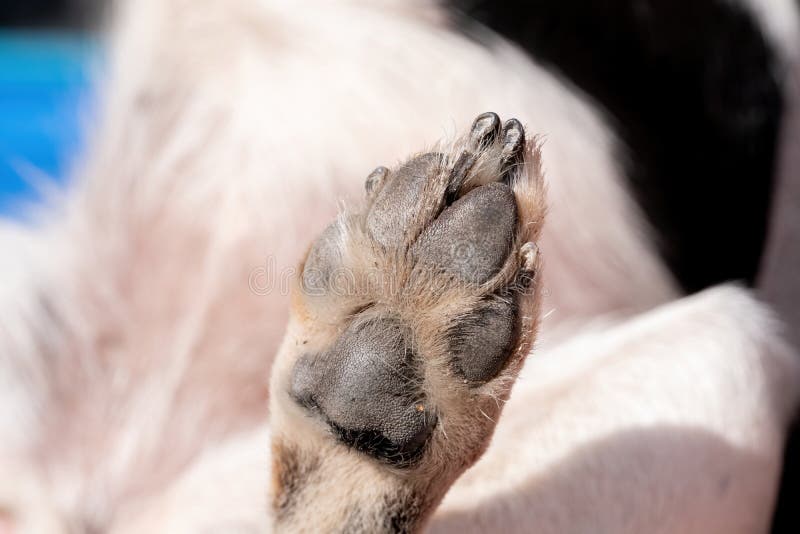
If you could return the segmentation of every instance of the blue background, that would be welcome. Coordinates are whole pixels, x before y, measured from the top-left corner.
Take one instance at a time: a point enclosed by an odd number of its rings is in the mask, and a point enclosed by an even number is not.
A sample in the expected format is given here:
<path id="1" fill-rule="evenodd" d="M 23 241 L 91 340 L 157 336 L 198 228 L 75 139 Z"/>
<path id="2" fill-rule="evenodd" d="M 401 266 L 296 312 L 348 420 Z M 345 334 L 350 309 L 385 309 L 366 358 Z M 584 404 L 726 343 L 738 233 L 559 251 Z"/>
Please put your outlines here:
<path id="1" fill-rule="evenodd" d="M 0 217 L 14 217 L 19 215 L 19 205 L 36 200 L 37 192 L 30 177 L 32 168 L 58 183 L 64 183 L 73 164 L 80 155 L 83 144 L 85 127 L 90 119 L 93 99 L 93 76 L 100 64 L 99 46 L 90 35 L 81 33 L 25 32 L 0 32 Z"/>

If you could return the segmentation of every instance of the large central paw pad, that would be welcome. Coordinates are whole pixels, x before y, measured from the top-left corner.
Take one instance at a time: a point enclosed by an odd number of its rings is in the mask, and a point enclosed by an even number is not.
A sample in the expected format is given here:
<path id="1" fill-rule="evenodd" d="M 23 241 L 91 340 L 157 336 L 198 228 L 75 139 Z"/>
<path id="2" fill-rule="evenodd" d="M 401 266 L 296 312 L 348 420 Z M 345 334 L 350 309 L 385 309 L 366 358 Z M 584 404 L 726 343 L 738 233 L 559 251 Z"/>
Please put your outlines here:
<path id="1" fill-rule="evenodd" d="M 366 180 L 367 204 L 362 212 L 342 214 L 315 242 L 304 263 L 299 307 L 311 341 L 295 361 L 288 386 L 292 398 L 327 425 L 339 440 L 371 456 L 405 466 L 419 458 L 439 429 L 445 436 L 447 423 L 493 410 L 480 399 L 493 396 L 514 376 L 536 327 L 537 290 L 533 281 L 539 263 L 535 241 L 542 223 L 543 201 L 536 146 L 526 144 L 523 128 L 514 118 L 503 125 L 493 112 L 478 116 L 467 136 L 447 149 L 421 154 L 391 170 L 379 166 Z"/>
<path id="2" fill-rule="evenodd" d="M 291 385 L 292 395 L 303 405 L 322 414 L 339 438 L 361 450 L 400 462 L 411 459 L 424 443 L 435 421 L 426 413 L 419 388 L 419 362 L 411 346 L 411 333 L 400 321 L 388 318 L 365 321 L 354 321 L 328 350 L 313 357 L 300 357 L 294 369 Z"/>

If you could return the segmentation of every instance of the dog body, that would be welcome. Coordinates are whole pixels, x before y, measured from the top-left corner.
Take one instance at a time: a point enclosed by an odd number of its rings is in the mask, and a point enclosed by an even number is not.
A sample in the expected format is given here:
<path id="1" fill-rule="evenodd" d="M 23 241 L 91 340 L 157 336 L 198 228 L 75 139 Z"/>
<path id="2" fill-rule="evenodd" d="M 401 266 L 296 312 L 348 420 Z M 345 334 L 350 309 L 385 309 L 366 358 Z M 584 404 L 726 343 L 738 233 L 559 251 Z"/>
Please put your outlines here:
<path id="1" fill-rule="evenodd" d="M 269 374 L 288 320 L 289 292 L 309 243 L 343 207 L 347 212 L 371 170 L 464 129 L 472 117 L 488 109 L 519 118 L 542 142 L 541 162 L 548 188 L 548 219 L 538 244 L 544 259 L 543 330 L 508 402 L 489 450 L 453 487 L 429 525 L 433 532 L 741 532 L 766 531 L 775 499 L 785 435 L 800 389 L 800 362 L 781 338 L 779 323 L 747 288 L 727 285 L 685 298 L 658 253 L 638 205 L 628 194 L 624 178 L 625 148 L 602 113 L 574 87 L 492 33 L 471 39 L 452 30 L 445 10 L 428 2 L 312 2 L 302 10 L 292 3 L 243 0 L 141 0 L 117 6 L 101 118 L 87 157 L 69 190 L 53 200 L 53 212 L 29 227 L 4 226 L 3 284 L 0 316 L 0 514 L 12 532 L 261 532 L 270 528 Z M 797 47 L 797 29 L 757 8 L 782 51 Z"/>

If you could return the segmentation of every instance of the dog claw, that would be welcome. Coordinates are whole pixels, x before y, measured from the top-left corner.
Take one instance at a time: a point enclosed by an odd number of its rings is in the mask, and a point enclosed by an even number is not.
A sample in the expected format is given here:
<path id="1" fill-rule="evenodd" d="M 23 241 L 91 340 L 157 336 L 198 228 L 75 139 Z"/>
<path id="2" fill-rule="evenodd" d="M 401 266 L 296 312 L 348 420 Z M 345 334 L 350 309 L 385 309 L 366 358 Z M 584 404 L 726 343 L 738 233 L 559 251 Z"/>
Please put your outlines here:
<path id="1" fill-rule="evenodd" d="M 538 258 L 538 248 L 533 242 L 526 242 L 520 249 L 519 256 L 520 254 L 521 266 L 522 270 L 528 272 L 535 272 Z"/>
<path id="2" fill-rule="evenodd" d="M 453 166 L 446 194 L 446 200 L 449 205 L 458 195 L 476 161 L 476 155 L 493 143 L 500 131 L 500 118 L 495 112 L 487 112 L 478 116 L 474 121 L 471 127 L 467 142 L 467 147 L 461 154 Z"/>
<path id="3" fill-rule="evenodd" d="M 379 166 L 370 173 L 365 181 L 365 187 L 367 195 L 371 195 L 376 192 L 382 186 L 389 171 L 385 166 Z"/>
<path id="4" fill-rule="evenodd" d="M 508 182 L 518 164 L 522 161 L 523 157 L 522 153 L 525 145 L 525 138 L 524 129 L 521 123 L 516 119 L 510 119 L 504 124 L 502 132 L 502 148 L 501 153 L 503 173 L 503 181 Z"/>
<path id="5" fill-rule="evenodd" d="M 487 112 L 478 116 L 474 121 L 471 128 L 469 136 L 469 150 L 476 152 L 489 145 L 496 137 L 500 130 L 500 118 L 495 112 Z"/>

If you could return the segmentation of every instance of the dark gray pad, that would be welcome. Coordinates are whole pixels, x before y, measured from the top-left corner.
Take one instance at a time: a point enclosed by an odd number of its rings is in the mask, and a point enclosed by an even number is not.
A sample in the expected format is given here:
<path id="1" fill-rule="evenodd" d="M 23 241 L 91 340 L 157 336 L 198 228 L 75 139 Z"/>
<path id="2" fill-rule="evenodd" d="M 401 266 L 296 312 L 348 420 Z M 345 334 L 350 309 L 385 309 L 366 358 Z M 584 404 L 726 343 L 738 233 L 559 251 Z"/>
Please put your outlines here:
<path id="1" fill-rule="evenodd" d="M 465 316 L 460 317 L 456 325 L 450 329 L 447 334 L 453 359 L 453 368 L 456 373 L 473 383 L 483 383 L 495 377 L 503 368 L 516 341 L 516 306 L 513 296 L 509 295 L 505 298 L 491 297 L 479 308 Z"/>
<path id="2" fill-rule="evenodd" d="M 302 356 L 294 367 L 290 391 L 292 396 L 301 404 L 321 414 L 341 440 L 373 456 L 396 463 L 404 463 L 414 459 L 428 438 L 436 421 L 419 390 L 420 378 L 416 369 L 409 331 L 397 319 L 385 318 L 366 322 L 356 322 L 346 329 L 330 349 L 321 354 Z"/>
<path id="3" fill-rule="evenodd" d="M 327 227 L 317 239 L 313 245 L 306 259 L 302 275 L 302 288 L 306 294 L 321 296 L 330 292 L 335 281 L 335 277 L 342 267 L 341 251 L 339 246 L 341 226 L 335 221 Z"/>
<path id="4" fill-rule="evenodd" d="M 516 203 L 512 192 L 508 186 L 498 183 L 491 183 L 472 190 L 445 209 L 435 221 L 424 230 L 412 248 L 415 257 L 422 263 L 434 266 L 463 280 L 479 284 L 485 282 L 498 272 L 510 253 L 516 221 Z"/>
<path id="5" fill-rule="evenodd" d="M 410 160 L 385 178 L 384 183 L 378 192 L 366 220 L 367 227 L 375 240 L 385 247 L 397 246 L 407 240 L 407 232 L 414 229 L 413 222 L 419 211 L 419 205 L 422 200 L 422 192 L 430 176 L 443 171 L 443 155 L 436 153 L 428 153 Z"/>

